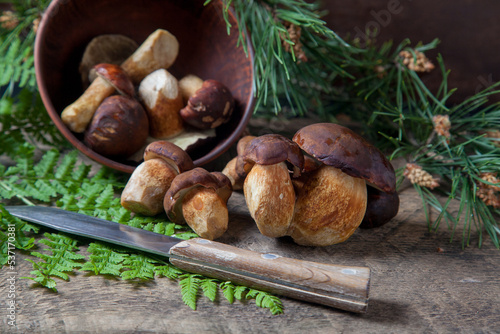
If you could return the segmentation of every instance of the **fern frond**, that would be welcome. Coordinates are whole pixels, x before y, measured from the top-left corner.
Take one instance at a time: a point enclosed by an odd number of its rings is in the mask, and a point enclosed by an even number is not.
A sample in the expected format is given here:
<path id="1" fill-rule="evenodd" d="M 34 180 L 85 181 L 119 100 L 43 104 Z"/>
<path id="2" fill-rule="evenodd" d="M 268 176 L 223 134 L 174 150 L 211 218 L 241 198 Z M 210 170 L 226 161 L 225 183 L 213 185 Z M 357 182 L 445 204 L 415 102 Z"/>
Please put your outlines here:
<path id="1" fill-rule="evenodd" d="M 269 309 L 273 315 L 282 314 L 283 312 L 283 306 L 281 300 L 277 297 L 269 293 L 252 289 L 249 289 L 246 295 L 245 299 L 255 299 L 255 302 L 258 307 L 265 308 Z"/>
<path id="2" fill-rule="evenodd" d="M 196 310 L 196 306 L 200 287 L 200 279 L 202 276 L 195 274 L 187 273 L 180 276 L 181 280 L 179 282 L 181 289 L 182 299 L 186 305 L 190 307 L 191 309 Z"/>
<path id="3" fill-rule="evenodd" d="M 172 280 L 176 280 L 178 279 L 180 275 L 184 274 L 185 272 L 172 265 L 167 263 L 168 264 L 157 266 L 155 269 L 155 275 L 158 277 L 166 277 Z"/>
<path id="4" fill-rule="evenodd" d="M 32 252 L 31 255 L 37 257 L 39 262 L 29 259 L 27 260 L 32 263 L 34 270 L 30 273 L 36 277 L 21 277 L 33 280 L 48 288 L 52 289 L 56 292 L 56 283 L 52 277 L 58 277 L 64 280 L 69 280 L 68 272 L 73 272 L 75 269 L 83 267 L 81 261 L 86 258 L 82 255 L 75 252 L 78 251 L 77 241 L 69 237 L 59 234 L 44 233 L 45 238 L 38 241 L 48 247 L 44 249 L 47 253 Z"/>
<path id="5" fill-rule="evenodd" d="M 9 250 L 18 249 L 27 250 L 33 247 L 35 239 L 25 234 L 31 231 L 38 231 L 38 227 L 27 223 L 11 215 L 0 202 L 0 266 L 4 265 L 8 262 Z"/>
<path id="6" fill-rule="evenodd" d="M 123 262 L 123 268 L 127 269 L 121 273 L 121 278 L 125 280 L 132 280 L 136 279 L 145 280 L 152 279 L 154 278 L 156 265 L 159 262 L 142 254 L 131 254 L 127 256 Z"/>
<path id="7" fill-rule="evenodd" d="M 89 247 L 87 248 L 87 252 L 90 253 L 89 260 L 83 264 L 80 270 L 83 271 L 93 271 L 97 275 L 107 275 L 120 276 L 121 272 L 124 267 L 123 263 L 128 256 L 128 254 L 123 253 L 115 251 L 114 248 L 108 245 L 100 243 L 90 243 Z"/>
<path id="8" fill-rule="evenodd" d="M 222 289 L 224 297 L 228 300 L 230 304 L 234 303 L 235 295 L 235 287 L 232 283 L 228 281 L 229 282 L 224 282 L 220 284 L 220 288 Z"/>
<path id="9" fill-rule="evenodd" d="M 217 280 L 208 278 L 203 278 L 201 281 L 200 285 L 202 289 L 204 296 L 206 296 L 209 300 L 213 302 L 216 300 L 217 296 L 218 287 L 219 285 Z"/>

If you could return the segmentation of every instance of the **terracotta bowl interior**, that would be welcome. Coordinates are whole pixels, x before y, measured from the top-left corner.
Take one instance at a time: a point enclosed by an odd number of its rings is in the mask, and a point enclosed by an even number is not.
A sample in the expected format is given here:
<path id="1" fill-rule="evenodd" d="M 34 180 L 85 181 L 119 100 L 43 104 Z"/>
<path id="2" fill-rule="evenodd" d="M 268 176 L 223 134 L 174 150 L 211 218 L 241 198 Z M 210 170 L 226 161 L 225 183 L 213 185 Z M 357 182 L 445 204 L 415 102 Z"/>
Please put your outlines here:
<path id="1" fill-rule="evenodd" d="M 196 165 L 201 166 L 217 158 L 234 144 L 245 128 L 253 112 L 253 53 L 250 46 L 248 57 L 242 47 L 237 47 L 237 30 L 233 29 L 228 36 L 219 1 L 212 1 L 208 6 L 203 6 L 204 0 L 87 0 L 83 1 L 69 0 L 55 0 L 50 5 L 43 17 L 37 36 L 35 47 L 35 65 L 37 81 L 42 99 L 50 116 L 63 135 L 79 150 L 97 162 L 118 170 L 131 173 L 139 163 L 134 161 L 115 161 L 97 154 L 83 144 L 81 135 L 73 134 L 62 122 L 60 116 L 63 109 L 79 97 L 83 91 L 78 67 L 85 47 L 93 37 L 103 34 L 122 34 L 130 37 L 141 44 L 150 33 L 159 28 L 166 29 L 176 36 L 180 45 L 179 57 L 169 71 L 179 79 L 186 74 L 193 73 L 204 79 L 214 79 L 223 83 L 231 90 L 236 102 L 236 108 L 230 122 L 218 128 L 216 140 L 201 151 L 191 153 Z M 233 27 L 237 25 L 234 17 L 230 15 Z"/>

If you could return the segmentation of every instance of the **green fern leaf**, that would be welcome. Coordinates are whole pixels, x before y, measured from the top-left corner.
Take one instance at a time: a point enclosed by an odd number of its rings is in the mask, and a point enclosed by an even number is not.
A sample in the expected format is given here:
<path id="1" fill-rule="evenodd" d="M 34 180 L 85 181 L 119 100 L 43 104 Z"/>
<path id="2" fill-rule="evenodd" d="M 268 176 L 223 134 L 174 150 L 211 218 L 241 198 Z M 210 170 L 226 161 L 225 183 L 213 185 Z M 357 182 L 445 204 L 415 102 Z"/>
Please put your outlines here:
<path id="1" fill-rule="evenodd" d="M 5 210 L 4 206 L 0 203 L 0 266 L 7 264 L 10 255 L 9 250 L 18 249 L 28 250 L 34 246 L 34 238 L 26 236 L 26 233 L 32 231 L 38 231 L 38 228 L 19 219 L 11 215 Z"/>
<path id="2" fill-rule="evenodd" d="M 235 295 L 235 287 L 232 283 L 228 281 L 229 282 L 223 282 L 220 286 L 223 291 L 223 293 L 224 297 L 228 300 L 230 304 L 234 303 Z"/>
<path id="3" fill-rule="evenodd" d="M 121 278 L 125 280 L 130 280 L 137 279 L 146 280 L 154 278 L 155 270 L 155 264 L 159 262 L 141 254 L 132 254 L 123 261 L 123 268 L 129 269 L 121 273 Z"/>
<path id="4" fill-rule="evenodd" d="M 32 264 L 35 270 L 30 273 L 36 277 L 27 277 L 50 289 L 56 290 L 56 284 L 52 277 L 58 277 L 64 280 L 70 279 L 66 272 L 72 272 L 76 269 L 81 267 L 83 265 L 78 261 L 86 258 L 82 255 L 74 253 L 78 250 L 76 239 L 75 241 L 69 237 L 57 234 L 44 233 L 45 239 L 40 240 L 40 242 L 49 248 L 43 249 L 49 253 L 32 252 L 31 255 L 38 258 L 40 262 L 35 262 L 34 260 L 28 259 Z"/>
<path id="5" fill-rule="evenodd" d="M 179 277 L 182 279 L 179 282 L 181 289 L 182 299 L 186 305 L 190 307 L 191 309 L 196 310 L 196 306 L 197 302 L 198 294 L 200 287 L 200 275 L 187 273 Z"/>
<path id="6" fill-rule="evenodd" d="M 172 265 L 168 264 L 161 266 L 157 266 L 155 269 L 155 275 L 158 277 L 166 277 L 172 280 L 176 280 L 180 277 L 178 276 L 184 274 L 185 272 Z"/>
<path id="7" fill-rule="evenodd" d="M 258 307 L 265 308 L 269 309 L 273 315 L 282 314 L 283 312 L 283 306 L 281 300 L 277 297 L 269 293 L 252 289 L 249 289 L 246 295 L 246 299 L 250 299 L 255 298 L 255 302 Z"/>
<path id="8" fill-rule="evenodd" d="M 203 278 L 201 281 L 201 287 L 204 294 L 209 300 L 213 302 L 216 300 L 218 288 L 218 284 L 216 280 L 208 278 Z"/>
<path id="9" fill-rule="evenodd" d="M 99 243 L 91 243 L 87 249 L 90 254 L 89 259 L 91 259 L 82 265 L 81 271 L 93 271 L 97 275 L 101 274 L 106 275 L 120 276 L 121 272 L 124 267 L 123 262 L 127 258 L 128 254 L 121 253 L 116 251 L 111 247 L 107 245 Z"/>
<path id="10" fill-rule="evenodd" d="M 239 300 L 242 300 L 244 298 L 245 294 L 248 289 L 247 287 L 243 286 L 236 286 L 234 289 L 234 297 Z"/>

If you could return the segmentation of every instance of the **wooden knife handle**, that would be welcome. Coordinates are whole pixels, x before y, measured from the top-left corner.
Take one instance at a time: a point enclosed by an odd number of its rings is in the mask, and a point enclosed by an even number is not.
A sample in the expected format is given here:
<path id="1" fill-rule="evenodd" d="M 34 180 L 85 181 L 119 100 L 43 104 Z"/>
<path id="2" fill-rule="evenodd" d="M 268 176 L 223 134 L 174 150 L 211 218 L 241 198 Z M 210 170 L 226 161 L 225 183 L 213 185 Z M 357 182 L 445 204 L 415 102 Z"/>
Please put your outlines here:
<path id="1" fill-rule="evenodd" d="M 187 241 L 183 241 L 171 248 L 171 255 L 170 262 L 174 265 L 189 272 L 198 273 L 211 277 L 230 281 L 253 288 L 292 298 L 325 305 L 357 313 L 362 313 L 366 312 L 368 301 L 370 277 L 370 269 L 366 267 L 353 267 L 325 264 L 287 258 L 272 254 L 263 254 L 200 238 L 196 238 Z"/>

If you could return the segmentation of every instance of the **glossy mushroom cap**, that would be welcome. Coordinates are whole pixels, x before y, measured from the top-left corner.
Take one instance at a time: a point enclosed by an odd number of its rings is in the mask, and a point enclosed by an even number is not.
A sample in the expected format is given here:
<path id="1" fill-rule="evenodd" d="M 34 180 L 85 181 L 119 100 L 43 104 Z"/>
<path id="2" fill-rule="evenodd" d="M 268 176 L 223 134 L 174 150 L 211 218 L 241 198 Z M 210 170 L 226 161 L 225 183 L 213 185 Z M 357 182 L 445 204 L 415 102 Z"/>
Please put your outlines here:
<path id="1" fill-rule="evenodd" d="M 379 227 L 390 221 L 391 219 L 397 215 L 399 208 L 399 197 L 397 192 L 391 193 L 386 193 L 375 188 L 369 186 L 367 187 L 368 201 L 365 215 L 359 227 L 367 229 Z"/>
<path id="2" fill-rule="evenodd" d="M 120 66 L 112 64 L 107 64 L 99 64 L 94 67 L 95 71 L 98 76 L 102 78 L 114 87 L 120 94 L 125 96 L 132 97 L 135 95 L 135 91 L 134 86 L 131 80 L 127 74 Z"/>
<path id="3" fill-rule="evenodd" d="M 198 90 L 189 98 L 187 106 L 180 110 L 180 114 L 184 121 L 194 127 L 201 129 L 206 129 L 215 128 L 229 121 L 234 109 L 235 104 L 234 99 L 229 89 L 224 85 L 218 81 L 214 80 L 206 80 Z"/>
<path id="4" fill-rule="evenodd" d="M 222 173 L 211 173 L 204 169 L 199 167 L 193 169 L 180 174 L 174 178 L 169 189 L 165 195 L 164 200 L 164 209 L 168 216 L 174 223 L 181 224 L 185 223 L 184 217 L 182 211 L 182 203 L 185 196 L 191 191 L 199 187 L 211 189 L 217 193 L 226 204 L 229 197 L 228 192 L 230 188 L 230 181 Z"/>
<path id="5" fill-rule="evenodd" d="M 193 162 L 190 156 L 182 149 L 178 146 L 168 141 L 155 141 L 148 145 L 145 150 L 144 155 L 144 161 L 157 158 L 164 160 L 172 166 L 177 172 L 179 174 L 194 168 Z"/>
<path id="6" fill-rule="evenodd" d="M 381 151 L 353 131 L 345 127 L 331 123 L 317 123 L 305 127 L 297 131 L 293 138 L 300 148 L 316 159 L 325 164 L 339 169 L 350 176 L 363 179 L 368 183 L 381 190 L 388 193 L 392 193 L 396 191 L 396 179 L 394 169 L 391 164 Z"/>
<path id="7" fill-rule="evenodd" d="M 97 109 L 93 117 L 84 134 L 84 143 L 94 151 L 109 158 L 127 158 L 139 150 L 146 142 L 148 135 L 149 122 L 145 111 L 140 103 L 136 100 L 126 96 L 118 95 L 114 95 L 105 99 Z"/>
<path id="8" fill-rule="evenodd" d="M 257 137 L 247 144 L 244 152 L 240 155 L 241 159 L 237 163 L 236 169 L 238 173 L 245 173 L 244 164 L 251 163 L 261 165 L 272 165 L 287 161 L 297 168 L 300 172 L 304 166 L 304 157 L 300 148 L 298 145 L 289 139 L 279 134 L 269 134 Z"/>

